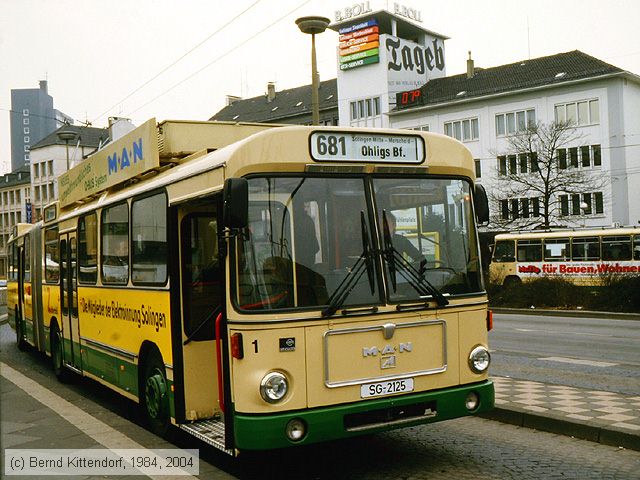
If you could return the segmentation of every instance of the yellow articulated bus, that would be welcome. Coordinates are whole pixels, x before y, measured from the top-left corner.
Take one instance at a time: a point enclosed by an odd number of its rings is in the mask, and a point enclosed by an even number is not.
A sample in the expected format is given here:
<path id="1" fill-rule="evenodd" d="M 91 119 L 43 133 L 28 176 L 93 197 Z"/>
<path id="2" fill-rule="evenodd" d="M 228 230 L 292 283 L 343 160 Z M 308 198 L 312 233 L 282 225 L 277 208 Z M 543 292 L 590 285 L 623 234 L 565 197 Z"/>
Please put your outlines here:
<path id="1" fill-rule="evenodd" d="M 151 428 L 161 434 L 171 424 L 228 453 L 302 445 L 481 413 L 494 406 L 494 388 L 488 376 L 489 356 L 487 340 L 491 322 L 481 270 L 476 225 L 489 217 L 485 192 L 475 184 L 473 157 L 461 143 L 442 135 L 409 131 L 171 121 L 151 120 L 61 175 L 59 201 L 46 207 L 41 224 L 20 227 L 10 241 L 10 317 L 22 346 L 29 344 L 51 356 L 57 377 L 81 373 L 138 402 Z"/>
<path id="2" fill-rule="evenodd" d="M 496 235 L 489 272 L 491 281 L 499 285 L 517 284 L 521 282 L 543 277 L 562 278 L 579 285 L 590 286 L 602 285 L 607 279 L 640 274 L 640 230 L 632 226 L 592 229 L 559 230 L 502 234 Z"/>

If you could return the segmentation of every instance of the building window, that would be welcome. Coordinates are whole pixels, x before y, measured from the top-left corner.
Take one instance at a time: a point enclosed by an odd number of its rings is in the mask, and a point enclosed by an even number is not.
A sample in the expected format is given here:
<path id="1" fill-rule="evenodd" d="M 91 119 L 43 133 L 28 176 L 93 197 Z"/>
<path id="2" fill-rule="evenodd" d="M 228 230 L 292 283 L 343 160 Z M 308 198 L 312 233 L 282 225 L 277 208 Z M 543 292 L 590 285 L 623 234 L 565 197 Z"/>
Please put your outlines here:
<path id="1" fill-rule="evenodd" d="M 411 130 L 420 131 L 430 131 L 430 128 L 428 124 L 426 125 L 422 125 L 408 128 Z"/>
<path id="2" fill-rule="evenodd" d="M 472 118 L 461 120 L 444 123 L 444 130 L 445 134 L 458 140 L 463 141 L 468 141 L 477 140 L 479 137 L 479 129 L 478 118 Z"/>
<path id="3" fill-rule="evenodd" d="M 29 116 L 29 109 L 23 109 L 23 116 Z"/>
<path id="4" fill-rule="evenodd" d="M 479 159 L 474 159 L 475 167 L 475 172 L 476 178 L 481 178 L 481 160 Z"/>
<path id="5" fill-rule="evenodd" d="M 367 119 L 379 116 L 380 114 L 380 97 L 374 97 L 351 102 L 350 103 L 350 117 L 352 121 L 356 120 Z"/>
<path id="6" fill-rule="evenodd" d="M 505 199 L 500 201 L 501 217 L 504 220 L 515 220 L 519 218 L 525 218 L 540 217 L 540 198 L 536 197 L 531 198 L 523 198 Z"/>
<path id="7" fill-rule="evenodd" d="M 510 175 L 514 175 L 531 173 L 539 171 L 537 156 L 537 152 L 528 152 L 530 153 L 525 153 L 505 155 L 498 156 L 498 174 L 503 176 Z"/>
<path id="8" fill-rule="evenodd" d="M 589 146 L 562 148 L 556 150 L 556 158 L 559 169 L 576 168 L 593 168 L 601 166 L 601 145 L 593 145 Z"/>
<path id="9" fill-rule="evenodd" d="M 24 136 L 23 139 L 24 143 L 29 143 L 30 141 L 30 137 L 28 136 Z"/>
<path id="10" fill-rule="evenodd" d="M 570 194 L 559 195 L 560 208 L 561 216 L 595 215 L 599 215 L 604 213 L 603 202 L 603 192 L 592 192 L 594 193 Z"/>
<path id="11" fill-rule="evenodd" d="M 39 164 L 37 163 L 36 162 L 33 166 L 34 178 L 38 178 L 39 176 Z"/>
<path id="12" fill-rule="evenodd" d="M 29 125 L 29 118 L 24 118 L 23 121 L 23 125 Z"/>
<path id="13" fill-rule="evenodd" d="M 27 135 L 30 134 L 30 128 L 28 127 L 24 127 L 23 130 L 23 134 Z"/>
<path id="14" fill-rule="evenodd" d="M 30 152 L 30 146 L 28 145 L 24 145 L 24 152 Z"/>
<path id="15" fill-rule="evenodd" d="M 498 114 L 495 116 L 496 124 L 496 135 L 499 136 L 509 135 L 524 131 L 530 126 L 536 125 L 536 118 L 535 109 L 527 109 L 518 111 Z"/>
<path id="16" fill-rule="evenodd" d="M 554 111 L 555 113 L 555 121 L 558 123 L 563 123 L 567 122 L 571 124 L 581 126 L 598 124 L 600 120 L 599 113 L 599 99 L 593 99 L 591 100 L 585 100 L 574 102 L 555 105 Z"/>

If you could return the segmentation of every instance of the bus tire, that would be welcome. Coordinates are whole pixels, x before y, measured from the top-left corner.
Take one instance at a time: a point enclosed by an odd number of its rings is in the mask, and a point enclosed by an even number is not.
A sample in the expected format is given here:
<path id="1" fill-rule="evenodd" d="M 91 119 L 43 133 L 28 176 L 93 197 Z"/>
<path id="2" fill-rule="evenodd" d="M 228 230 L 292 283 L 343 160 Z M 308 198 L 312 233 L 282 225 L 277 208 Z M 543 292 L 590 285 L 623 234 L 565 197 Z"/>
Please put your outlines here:
<path id="1" fill-rule="evenodd" d="M 26 351 L 28 348 L 28 344 L 24 338 L 21 318 L 17 317 L 15 322 L 16 330 L 16 338 L 17 348 L 21 351 Z"/>
<path id="2" fill-rule="evenodd" d="M 167 434 L 169 425 L 169 389 L 162 357 L 157 348 L 153 348 L 145 355 L 141 369 L 142 374 L 140 384 L 140 390 L 139 401 L 143 418 L 148 428 L 154 433 L 160 436 L 164 436 Z"/>
<path id="3" fill-rule="evenodd" d="M 54 373 L 57 379 L 62 383 L 67 383 L 70 379 L 71 372 L 64 366 L 63 357 L 63 345 L 62 336 L 56 323 L 51 328 L 51 334 L 50 338 L 51 346 L 51 356 Z"/>
<path id="4" fill-rule="evenodd" d="M 521 285 L 522 281 L 519 277 L 515 276 L 510 276 L 506 277 L 503 283 L 504 287 L 508 289 L 511 288 Z"/>

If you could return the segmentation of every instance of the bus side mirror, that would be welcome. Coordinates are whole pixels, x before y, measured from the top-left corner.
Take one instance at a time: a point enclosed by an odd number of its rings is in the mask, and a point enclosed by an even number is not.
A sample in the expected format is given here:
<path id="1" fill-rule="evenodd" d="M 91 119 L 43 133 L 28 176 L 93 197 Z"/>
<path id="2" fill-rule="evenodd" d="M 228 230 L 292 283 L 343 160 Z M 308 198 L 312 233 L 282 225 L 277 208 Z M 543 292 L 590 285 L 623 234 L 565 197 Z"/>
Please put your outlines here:
<path id="1" fill-rule="evenodd" d="M 476 216 L 479 223 L 487 223 L 489 220 L 489 210 L 488 197 L 484 186 L 480 184 L 475 184 L 474 200 L 474 204 Z"/>
<path id="2" fill-rule="evenodd" d="M 230 178 L 225 180 L 223 192 L 223 226 L 230 229 L 242 229 L 248 227 L 248 181 L 243 178 Z"/>

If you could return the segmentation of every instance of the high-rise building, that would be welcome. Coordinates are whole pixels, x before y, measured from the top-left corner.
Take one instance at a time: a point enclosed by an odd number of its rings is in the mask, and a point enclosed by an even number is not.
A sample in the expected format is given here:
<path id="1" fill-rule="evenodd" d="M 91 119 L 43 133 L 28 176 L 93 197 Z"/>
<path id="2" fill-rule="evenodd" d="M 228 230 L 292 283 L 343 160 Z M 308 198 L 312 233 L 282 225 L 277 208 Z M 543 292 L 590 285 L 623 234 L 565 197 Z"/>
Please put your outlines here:
<path id="1" fill-rule="evenodd" d="M 30 166 L 30 150 L 32 146 L 65 123 L 72 124 L 74 119 L 53 108 L 53 99 L 48 93 L 47 80 L 41 80 L 37 89 L 11 89 L 11 110 L 10 119 L 11 141 L 11 170 L 15 171 L 24 166 Z"/>

